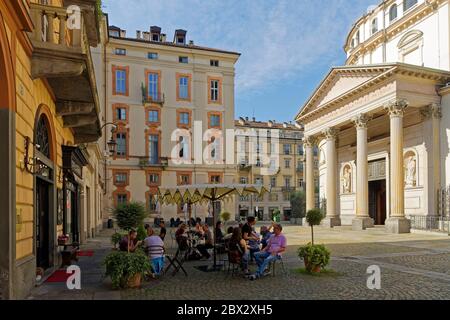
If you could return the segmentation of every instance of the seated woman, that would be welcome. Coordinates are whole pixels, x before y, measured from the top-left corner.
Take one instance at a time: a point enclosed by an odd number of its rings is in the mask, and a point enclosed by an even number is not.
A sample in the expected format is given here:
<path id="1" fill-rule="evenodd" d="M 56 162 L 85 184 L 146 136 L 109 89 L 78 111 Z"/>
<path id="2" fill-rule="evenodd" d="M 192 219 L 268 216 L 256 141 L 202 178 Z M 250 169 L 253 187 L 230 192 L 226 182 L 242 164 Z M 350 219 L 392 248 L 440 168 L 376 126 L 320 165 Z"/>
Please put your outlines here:
<path id="1" fill-rule="evenodd" d="M 224 236 L 221 228 L 222 226 L 222 222 L 220 221 L 219 220 L 216 224 L 215 231 L 216 243 L 222 243 L 223 241 Z"/>
<path id="2" fill-rule="evenodd" d="M 205 224 L 202 229 L 203 229 L 203 238 L 205 242 L 206 243 L 197 245 L 197 248 L 198 250 L 204 258 L 208 259 L 211 257 L 208 251 L 208 249 L 209 249 L 213 248 L 212 237 L 211 232 L 207 224 Z"/>
<path id="3" fill-rule="evenodd" d="M 242 233 L 240 228 L 234 228 L 232 236 L 229 242 L 229 254 L 230 262 L 235 263 L 239 263 L 242 269 L 246 275 L 250 275 L 250 270 L 248 269 L 249 253 L 249 249 L 246 242 L 242 237 Z"/>
<path id="4" fill-rule="evenodd" d="M 133 252 L 137 249 L 142 242 L 137 240 L 137 234 L 136 230 L 130 230 L 128 234 L 129 235 L 124 236 L 120 242 L 119 245 L 120 251 Z"/>

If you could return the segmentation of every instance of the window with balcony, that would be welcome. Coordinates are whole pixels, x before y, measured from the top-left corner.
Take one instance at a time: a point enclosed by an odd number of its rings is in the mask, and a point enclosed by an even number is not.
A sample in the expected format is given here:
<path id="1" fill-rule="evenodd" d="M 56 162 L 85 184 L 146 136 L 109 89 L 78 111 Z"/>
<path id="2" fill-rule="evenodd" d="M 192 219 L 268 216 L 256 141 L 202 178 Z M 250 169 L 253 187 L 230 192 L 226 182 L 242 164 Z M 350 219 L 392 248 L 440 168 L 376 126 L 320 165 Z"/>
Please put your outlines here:
<path id="1" fill-rule="evenodd" d="M 157 201 L 155 196 L 150 194 L 149 194 L 147 198 L 147 210 L 150 212 L 155 212 L 157 208 Z"/>
<path id="2" fill-rule="evenodd" d="M 302 188 L 304 187 L 304 181 L 300 179 L 298 182 L 299 187 Z"/>
<path id="3" fill-rule="evenodd" d="M 159 73 L 153 72 L 149 72 L 147 76 L 148 78 L 148 96 L 151 100 L 156 101 L 160 100 L 159 99 Z"/>
<path id="4" fill-rule="evenodd" d="M 298 161 L 297 166 L 297 170 L 301 172 L 302 171 L 304 170 L 304 165 L 303 161 Z"/>
<path id="5" fill-rule="evenodd" d="M 403 11 L 405 12 L 417 4 L 419 2 L 416 0 L 404 0 L 403 3 Z"/>
<path id="6" fill-rule="evenodd" d="M 390 7 L 389 12 L 389 21 L 391 22 L 396 19 L 397 19 L 397 13 L 398 15 L 397 8 L 397 4 L 394 4 Z"/>
<path id="7" fill-rule="evenodd" d="M 188 138 L 184 136 L 180 136 L 179 139 L 179 158 L 182 159 L 189 159 L 190 155 L 189 148 L 189 143 Z"/>
<path id="8" fill-rule="evenodd" d="M 211 154 L 211 159 L 215 161 L 218 160 L 219 160 L 220 154 L 220 140 L 215 137 L 212 137 L 210 141 L 211 145 L 211 151 L 210 156 Z"/>
<path id="9" fill-rule="evenodd" d="M 116 156 L 120 157 L 124 157 L 127 156 L 127 133 L 121 132 L 123 133 L 117 133 L 116 136 L 116 144 L 117 142 L 116 149 Z"/>
<path id="10" fill-rule="evenodd" d="M 256 160 L 256 167 L 261 167 L 262 165 L 261 160 L 262 159 L 258 158 Z"/>
<path id="11" fill-rule="evenodd" d="M 153 135 L 152 134 L 148 136 L 148 151 L 149 163 L 155 165 L 159 163 L 159 135 Z"/>
<path id="12" fill-rule="evenodd" d="M 150 52 L 148 54 L 148 59 L 154 60 L 158 59 L 158 53 Z"/>
<path id="13" fill-rule="evenodd" d="M 179 63 L 183 63 L 187 64 L 188 62 L 188 57 L 182 56 L 180 56 L 179 59 Z"/>

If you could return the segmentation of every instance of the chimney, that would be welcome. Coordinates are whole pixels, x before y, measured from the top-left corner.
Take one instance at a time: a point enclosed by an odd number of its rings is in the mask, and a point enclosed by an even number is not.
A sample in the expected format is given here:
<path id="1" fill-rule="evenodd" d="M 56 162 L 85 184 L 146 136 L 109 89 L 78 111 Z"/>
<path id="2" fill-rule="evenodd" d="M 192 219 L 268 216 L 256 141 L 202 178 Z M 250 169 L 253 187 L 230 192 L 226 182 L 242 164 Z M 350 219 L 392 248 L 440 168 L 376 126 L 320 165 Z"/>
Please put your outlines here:
<path id="1" fill-rule="evenodd" d="M 256 118 L 254 116 L 252 119 L 253 122 L 256 122 Z"/>
<path id="2" fill-rule="evenodd" d="M 189 43 L 190 46 L 193 46 L 194 45 L 194 41 L 192 40 L 190 40 Z"/>
<path id="3" fill-rule="evenodd" d="M 120 36 L 121 38 L 125 38 L 126 36 L 126 30 L 121 30 L 120 33 L 121 33 Z"/>
<path id="4" fill-rule="evenodd" d="M 248 121 L 249 119 L 249 117 L 245 117 L 245 120 Z"/>
<path id="5" fill-rule="evenodd" d="M 161 34 L 161 42 L 166 42 L 166 34 Z"/>
<path id="6" fill-rule="evenodd" d="M 137 30 L 136 33 L 136 39 L 141 39 L 141 31 Z"/>
<path id="7" fill-rule="evenodd" d="M 149 41 L 150 39 L 150 33 L 148 32 L 144 32 L 146 31 L 142 32 L 143 38 L 144 40 Z"/>

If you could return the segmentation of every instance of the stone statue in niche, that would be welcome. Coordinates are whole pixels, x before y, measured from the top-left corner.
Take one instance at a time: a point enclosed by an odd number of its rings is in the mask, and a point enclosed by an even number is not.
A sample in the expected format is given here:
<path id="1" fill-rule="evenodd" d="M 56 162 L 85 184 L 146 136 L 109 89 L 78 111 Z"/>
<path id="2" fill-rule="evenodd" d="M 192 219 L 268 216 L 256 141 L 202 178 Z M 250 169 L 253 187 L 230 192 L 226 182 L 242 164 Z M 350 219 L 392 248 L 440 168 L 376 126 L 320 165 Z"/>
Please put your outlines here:
<path id="1" fill-rule="evenodd" d="M 343 192 L 346 193 L 351 193 L 351 169 L 349 166 L 345 166 L 343 174 Z"/>
<path id="2" fill-rule="evenodd" d="M 416 185 L 416 161 L 415 156 L 412 156 L 408 157 L 406 165 L 406 176 L 405 183 L 407 187 L 415 187 Z"/>

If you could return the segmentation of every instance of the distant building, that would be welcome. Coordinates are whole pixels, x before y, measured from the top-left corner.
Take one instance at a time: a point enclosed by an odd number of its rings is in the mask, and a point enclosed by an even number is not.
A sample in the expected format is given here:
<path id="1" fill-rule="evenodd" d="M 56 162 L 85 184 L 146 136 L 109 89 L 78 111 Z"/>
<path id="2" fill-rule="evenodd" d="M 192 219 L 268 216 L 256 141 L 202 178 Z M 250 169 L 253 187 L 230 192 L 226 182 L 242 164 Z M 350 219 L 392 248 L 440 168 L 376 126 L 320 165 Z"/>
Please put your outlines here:
<path id="1" fill-rule="evenodd" d="M 305 160 L 303 142 L 303 129 L 297 125 L 289 123 L 280 123 L 273 121 L 262 122 L 247 118 L 241 118 L 235 121 L 236 133 L 236 141 L 235 145 L 237 164 L 237 175 L 238 183 L 245 184 L 262 184 L 271 189 L 271 193 L 259 198 L 255 196 L 248 196 L 236 197 L 236 213 L 240 219 L 250 216 L 255 216 L 260 220 L 272 220 L 274 210 L 279 210 L 282 217 L 289 219 L 291 213 L 290 194 L 295 191 L 304 190 L 305 185 L 304 168 Z M 258 139 L 251 141 L 252 131 L 258 135 L 260 131 L 267 135 L 266 146 Z M 275 136 L 275 130 L 279 138 L 277 145 L 271 138 Z M 271 158 L 264 163 L 264 155 L 270 155 Z M 275 169 L 268 175 L 265 171 L 271 168 Z"/>

